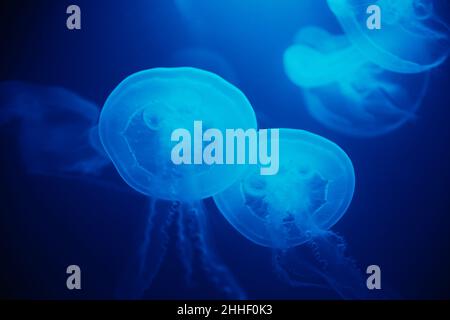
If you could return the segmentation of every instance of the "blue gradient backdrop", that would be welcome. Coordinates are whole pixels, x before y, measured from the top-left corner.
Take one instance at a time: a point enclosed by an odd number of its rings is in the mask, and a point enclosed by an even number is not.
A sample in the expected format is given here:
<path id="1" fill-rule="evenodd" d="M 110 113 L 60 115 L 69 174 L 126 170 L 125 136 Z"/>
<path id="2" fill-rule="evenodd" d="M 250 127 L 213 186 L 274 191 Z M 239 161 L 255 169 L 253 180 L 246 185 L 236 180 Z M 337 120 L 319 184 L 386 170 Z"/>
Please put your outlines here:
<path id="1" fill-rule="evenodd" d="M 349 210 L 333 229 L 347 239 L 349 252 L 361 267 L 377 263 L 382 269 L 382 283 L 388 285 L 402 297 L 415 299 L 450 298 L 450 127 L 448 121 L 450 117 L 450 65 L 449 61 L 432 71 L 430 87 L 414 121 L 387 135 L 368 139 L 346 137 L 325 128 L 307 114 L 301 92 L 284 74 L 282 55 L 297 30 L 303 25 L 314 24 L 338 33 L 340 29 L 325 0 L 213 1 L 217 4 L 197 5 L 193 19 L 185 19 L 172 1 L 162 0 L 110 1 L 2 1 L 0 27 L 1 56 L 0 80 L 18 80 L 41 84 L 62 86 L 101 105 L 114 87 L 126 76 L 143 69 L 169 65 L 171 56 L 177 51 L 189 47 L 206 47 L 220 53 L 234 69 L 237 85 L 248 97 L 260 118 L 261 126 L 301 128 L 323 136 L 339 144 L 352 159 L 356 174 L 355 196 Z M 101 184 L 83 179 L 71 180 L 48 176 L 29 176 L 20 160 L 17 138 L 17 123 L 0 128 L 1 165 L 0 170 L 0 298 L 113 298 L 116 281 L 125 268 L 127 258 L 142 235 L 148 200 L 126 186 L 112 169 L 108 173 L 113 184 Z M 277 278 L 271 266 L 270 251 L 251 243 L 232 228 L 209 199 L 207 205 L 217 253 L 233 272 L 250 297 L 260 299 L 337 298 L 332 292 L 288 287 Z M 183 284 L 176 252 L 172 248 L 160 273 L 145 298 L 221 298 L 205 287 L 189 289 Z M 79 264 L 83 271 L 83 291 L 67 291 L 65 269 L 68 264 Z M 68 31 L 65 26 L 67 5 L 77 3 L 82 9 L 82 31 Z M 449 22 L 450 2 L 437 0 L 437 12 Z M 120 185 L 128 191 L 124 193 L 111 185 Z"/>

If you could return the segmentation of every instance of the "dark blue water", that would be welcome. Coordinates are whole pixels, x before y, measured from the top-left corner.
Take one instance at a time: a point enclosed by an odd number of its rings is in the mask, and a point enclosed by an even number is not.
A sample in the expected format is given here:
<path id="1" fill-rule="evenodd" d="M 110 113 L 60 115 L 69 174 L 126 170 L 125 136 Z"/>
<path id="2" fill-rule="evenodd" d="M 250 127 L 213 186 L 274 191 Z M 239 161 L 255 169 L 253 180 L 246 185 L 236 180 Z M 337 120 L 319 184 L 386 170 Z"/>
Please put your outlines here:
<path id="1" fill-rule="evenodd" d="M 101 106 L 110 92 L 124 77 L 140 70 L 173 64 L 173 56 L 177 51 L 191 47 L 207 48 L 220 54 L 232 68 L 234 76 L 230 80 L 243 91 L 251 102 L 263 127 L 287 127 L 304 129 L 323 136 L 339 144 L 352 159 L 356 174 L 356 192 L 349 210 L 333 229 L 347 240 L 349 253 L 363 269 L 370 264 L 381 265 L 383 283 L 403 298 L 450 298 L 450 207 L 449 192 L 450 188 L 449 61 L 431 71 L 430 87 L 415 120 L 387 135 L 366 139 L 343 136 L 325 128 L 309 116 L 305 109 L 302 93 L 284 74 L 282 56 L 296 31 L 303 25 L 314 24 L 339 32 L 339 25 L 323 1 L 290 0 L 278 1 L 218 1 L 214 5 L 204 0 L 187 9 L 192 19 L 187 19 L 171 0 L 107 1 L 79 1 L 82 12 L 82 30 L 70 31 L 65 28 L 67 1 L 42 1 L 20 6 L 12 1 L 1 5 L 0 38 L 3 47 L 0 68 L 0 80 L 18 80 L 47 85 L 58 85 L 73 91 Z M 117 281 L 141 238 L 147 213 L 147 199 L 124 184 L 111 167 L 107 174 L 110 183 L 103 184 L 90 180 L 28 175 L 19 155 L 17 124 L 12 123 L 0 129 L 1 152 L 0 219 L 0 296 L 22 298 L 113 298 Z M 337 298 L 332 291 L 291 288 L 279 280 L 271 266 L 271 252 L 248 241 L 230 226 L 212 202 L 207 200 L 208 217 L 218 255 L 227 264 L 251 299 Z M 168 257 L 153 285 L 146 293 L 145 298 L 220 298 L 216 291 L 201 282 L 190 289 L 184 285 L 176 249 L 170 247 Z M 79 264 L 83 271 L 83 291 L 67 291 L 65 269 L 70 264 Z M 438 1 L 436 11 L 448 21 L 449 2 Z"/>

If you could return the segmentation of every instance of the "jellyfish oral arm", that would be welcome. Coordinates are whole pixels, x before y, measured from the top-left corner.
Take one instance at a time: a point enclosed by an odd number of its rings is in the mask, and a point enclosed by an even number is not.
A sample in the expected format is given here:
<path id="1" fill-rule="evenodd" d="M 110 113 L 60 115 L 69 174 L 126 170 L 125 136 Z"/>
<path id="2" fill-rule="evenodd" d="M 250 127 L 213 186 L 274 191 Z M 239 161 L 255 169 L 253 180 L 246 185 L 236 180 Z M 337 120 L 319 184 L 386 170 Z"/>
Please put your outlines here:
<path id="1" fill-rule="evenodd" d="M 171 141 L 178 143 L 172 148 L 171 155 L 171 159 L 174 165 L 200 165 L 204 164 L 209 165 L 242 165 L 246 164 L 255 165 L 260 164 L 260 175 L 274 175 L 278 172 L 279 166 L 279 129 L 258 130 L 251 128 L 246 130 L 242 129 L 225 129 L 225 142 L 224 136 L 221 130 L 214 128 L 210 128 L 203 132 L 203 126 L 202 121 L 194 121 L 193 128 L 193 140 L 189 130 L 184 128 L 179 128 L 174 130 L 171 135 Z M 268 137 L 270 131 L 270 142 Z M 209 143 L 204 147 L 204 143 Z"/>

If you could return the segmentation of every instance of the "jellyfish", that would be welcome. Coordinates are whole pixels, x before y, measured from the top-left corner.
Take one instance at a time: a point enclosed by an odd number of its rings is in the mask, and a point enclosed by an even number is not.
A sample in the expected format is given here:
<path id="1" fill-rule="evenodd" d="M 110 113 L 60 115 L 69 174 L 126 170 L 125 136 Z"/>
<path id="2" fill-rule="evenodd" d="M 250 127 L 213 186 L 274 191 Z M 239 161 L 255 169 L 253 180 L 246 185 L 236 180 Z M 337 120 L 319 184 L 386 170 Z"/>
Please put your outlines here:
<path id="1" fill-rule="evenodd" d="M 349 135 L 363 137 L 370 137 L 388 133 L 408 122 L 416 119 L 416 112 L 421 103 L 427 89 L 429 77 L 429 73 L 411 74 L 401 74 L 387 71 L 372 63 L 343 35 L 332 35 L 325 30 L 310 26 L 299 31 L 295 38 L 295 43 L 286 50 L 284 56 L 284 67 L 287 75 L 293 83 L 302 88 L 307 108 L 310 114 L 318 121 L 330 129 Z"/>
<path id="2" fill-rule="evenodd" d="M 401 73 L 416 73 L 425 71 L 440 65 L 445 61 L 449 53 L 450 46 L 449 37 L 449 28 L 434 12 L 432 0 L 327 0 L 329 6 L 352 43 L 371 61 L 384 69 Z M 370 5 L 377 5 L 381 12 L 381 28 L 373 30 L 366 26 L 366 21 L 369 17 L 367 12 Z"/>
<path id="3" fill-rule="evenodd" d="M 280 276 L 294 286 L 314 286 L 324 288 L 331 287 L 343 298 L 365 298 L 365 282 L 355 263 L 345 252 L 346 245 L 344 239 L 330 230 L 343 216 L 351 203 L 355 186 L 355 176 L 352 162 L 344 151 L 334 143 L 324 138 L 306 131 L 291 129 L 280 129 L 279 136 L 280 167 L 277 175 L 267 176 L 260 175 L 257 168 L 253 168 L 243 177 L 223 192 L 216 194 L 213 198 L 219 210 L 233 227 L 246 238 L 256 244 L 274 249 L 274 266 Z"/>
<path id="4" fill-rule="evenodd" d="M 19 141 L 21 157 L 27 171 L 32 174 L 72 177 L 82 176 L 91 177 L 98 176 L 110 162 L 100 142 L 97 123 L 100 112 L 98 106 L 74 93 L 61 87 L 39 85 L 16 81 L 0 82 L 0 125 L 19 124 Z"/>
<path id="5" fill-rule="evenodd" d="M 162 264 L 167 248 L 171 241 L 168 230 L 173 227 L 177 230 L 176 244 L 188 279 L 194 271 L 192 265 L 197 264 L 208 276 L 214 286 L 228 297 L 243 298 L 244 294 L 231 273 L 220 261 L 211 249 L 206 224 L 207 214 L 201 200 L 224 190 L 231 185 L 249 169 L 247 165 L 234 166 L 197 164 L 193 165 L 177 165 L 170 160 L 174 144 L 171 139 L 173 131 L 180 128 L 188 130 L 192 129 L 194 121 L 201 120 L 203 128 L 211 128 L 222 130 L 229 128 L 237 128 L 248 129 L 257 127 L 256 118 L 252 107 L 243 93 L 220 77 L 210 72 L 194 68 L 158 68 L 141 71 L 130 76 L 121 82 L 108 97 L 102 110 L 99 123 L 100 138 L 105 150 L 122 178 L 132 188 L 150 198 L 150 210 L 145 235 L 136 258 L 130 265 L 133 280 L 127 277 L 119 286 L 118 295 L 123 298 L 140 298 L 150 286 Z M 193 145 L 192 157 L 202 156 Z"/>

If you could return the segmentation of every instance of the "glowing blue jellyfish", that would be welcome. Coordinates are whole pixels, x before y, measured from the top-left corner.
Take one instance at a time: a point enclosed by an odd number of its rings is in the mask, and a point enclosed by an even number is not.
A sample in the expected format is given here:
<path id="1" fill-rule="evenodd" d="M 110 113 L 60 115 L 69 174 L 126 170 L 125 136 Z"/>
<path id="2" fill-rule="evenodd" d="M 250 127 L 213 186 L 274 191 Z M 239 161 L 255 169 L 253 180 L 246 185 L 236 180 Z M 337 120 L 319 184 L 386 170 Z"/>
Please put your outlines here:
<path id="1" fill-rule="evenodd" d="M 75 177 L 80 174 L 91 176 L 98 175 L 110 162 L 99 141 L 97 123 L 100 112 L 97 106 L 74 93 L 62 88 L 36 85 L 11 81 L 0 83 L 0 125 L 17 122 L 20 126 L 19 139 L 22 160 L 29 173 L 38 174 Z"/>
<path id="2" fill-rule="evenodd" d="M 194 165 L 175 165 L 171 160 L 171 150 L 174 144 L 171 140 L 171 132 L 180 128 L 191 130 L 195 121 L 201 120 L 204 128 L 215 128 L 223 131 L 228 128 L 239 128 L 248 129 L 257 127 L 254 111 L 244 95 L 236 88 L 218 76 L 209 72 L 192 68 L 157 68 L 136 73 L 125 79 L 109 96 L 101 113 L 99 127 L 101 141 L 122 178 L 134 189 L 152 198 L 147 231 L 136 265 L 137 279 L 125 279 L 119 293 L 122 297 L 139 297 L 150 285 L 160 266 L 169 242 L 168 229 L 177 220 L 178 239 L 177 244 L 188 275 L 192 273 L 193 257 L 199 256 L 200 264 L 217 287 L 230 297 L 242 298 L 244 294 L 236 283 L 231 274 L 216 258 L 209 247 L 205 233 L 205 214 L 201 201 L 227 188 L 245 173 L 247 166 L 227 166 L 198 164 Z M 158 199 L 171 201 L 169 207 L 163 210 Z"/>
<path id="3" fill-rule="evenodd" d="M 355 183 L 355 178 L 352 164 L 345 152 L 329 140 L 305 131 L 290 129 L 280 129 L 279 148 L 280 169 L 276 175 L 261 175 L 257 167 L 225 191 L 213 196 L 217 206 L 231 224 L 245 236 L 257 244 L 270 247 L 287 248 L 302 244 L 307 241 L 310 236 L 327 229 L 334 225 L 345 213 L 352 199 Z"/>
<path id="4" fill-rule="evenodd" d="M 294 44 L 285 51 L 284 58 L 285 72 L 292 81 L 303 89 L 306 105 L 311 115 L 325 126 L 342 133 L 357 136 L 374 136 L 387 133 L 414 119 L 416 110 L 420 105 L 427 89 L 429 77 L 427 73 L 405 75 L 386 71 L 368 61 L 355 46 L 351 45 L 346 37 L 342 35 L 333 35 L 322 29 L 315 27 L 306 27 L 297 34 Z"/>
<path id="5" fill-rule="evenodd" d="M 448 26 L 435 15 L 432 0 L 328 0 L 328 4 L 352 42 L 369 60 L 387 70 L 403 73 L 414 73 L 426 71 L 441 64 L 448 56 L 450 47 Z M 377 5 L 381 10 L 381 29 L 371 30 L 365 25 L 369 15 L 366 11 L 370 5 Z"/>
<path id="6" fill-rule="evenodd" d="M 344 255 L 345 244 L 342 238 L 328 230 L 344 215 L 351 201 L 355 185 L 354 169 L 350 160 L 344 151 L 330 141 L 306 131 L 290 129 L 281 129 L 279 138 L 280 156 L 280 168 L 277 175 L 263 177 L 256 168 L 225 191 L 214 196 L 215 203 L 227 220 L 246 238 L 257 244 L 275 249 L 274 260 L 277 271 L 291 284 L 300 286 L 317 285 L 324 281 L 344 297 L 361 297 L 365 283 L 351 259 Z M 308 251 L 312 256 L 307 258 Z M 305 251 L 305 246 L 311 249 Z"/>
<path id="7" fill-rule="evenodd" d="M 169 58 L 170 63 L 170 67 L 193 67 L 212 72 L 218 75 L 232 84 L 237 85 L 238 83 L 236 72 L 227 60 L 220 54 L 210 49 L 199 47 L 190 47 L 178 51 Z"/>

